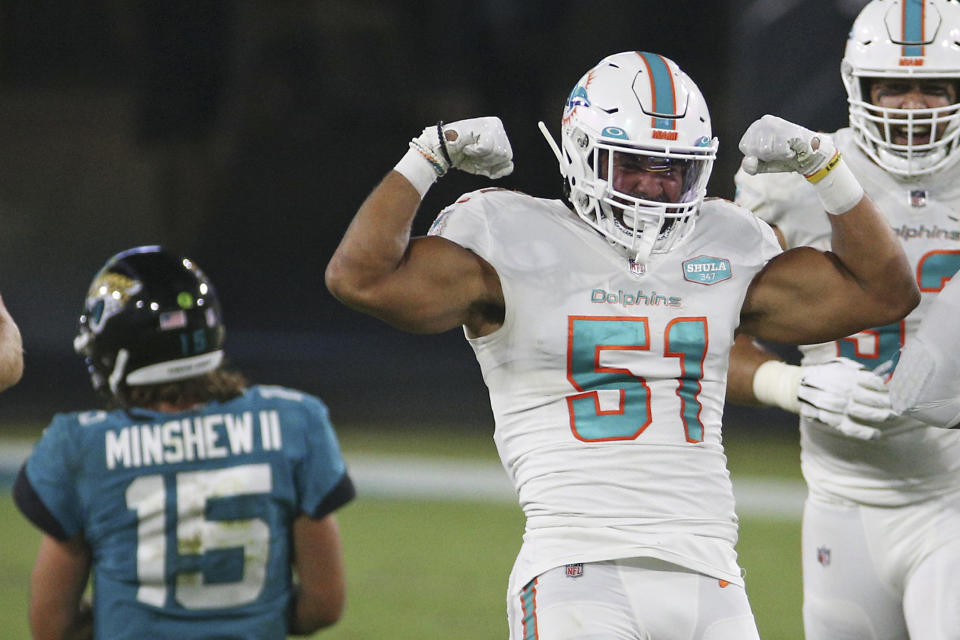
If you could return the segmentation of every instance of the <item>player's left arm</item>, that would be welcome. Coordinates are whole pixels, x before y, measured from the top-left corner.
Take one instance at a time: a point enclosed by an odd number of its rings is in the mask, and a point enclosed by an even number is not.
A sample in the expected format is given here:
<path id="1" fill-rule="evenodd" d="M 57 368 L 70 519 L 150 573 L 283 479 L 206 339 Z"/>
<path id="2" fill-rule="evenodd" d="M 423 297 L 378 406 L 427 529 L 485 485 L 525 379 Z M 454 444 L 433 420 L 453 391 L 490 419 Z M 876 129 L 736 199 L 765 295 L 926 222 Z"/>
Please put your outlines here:
<path id="1" fill-rule="evenodd" d="M 864 196 L 856 206 L 841 215 L 831 215 L 833 251 L 824 252 L 808 247 L 797 247 L 773 258 L 752 282 L 741 312 L 741 330 L 764 340 L 796 344 L 818 343 L 838 339 L 864 329 L 899 321 L 919 303 L 919 291 L 905 255 L 891 230 L 868 197 Z"/>
<path id="2" fill-rule="evenodd" d="M 841 338 L 866 328 L 888 324 L 901 319 L 919 303 L 920 294 L 903 249 L 889 225 L 862 188 L 828 138 L 772 116 L 765 116 L 749 128 L 741 141 L 741 149 L 747 157 L 743 165 L 759 172 L 798 171 L 814 185 L 828 215 L 832 230 L 832 251 L 824 252 L 808 247 L 797 247 L 775 257 L 754 277 L 742 308 L 740 330 L 761 339 L 794 344 L 817 343 Z"/>
<path id="3" fill-rule="evenodd" d="M 294 568 L 298 579 L 290 609 L 288 632 L 293 635 L 308 635 L 317 630 L 334 624 L 340 619 L 345 605 L 346 597 L 345 573 L 342 549 L 337 521 L 332 513 L 316 520 L 302 513 L 293 523 Z"/>
<path id="4" fill-rule="evenodd" d="M 92 615 L 88 606 L 82 603 L 82 597 L 88 580 L 92 559 L 90 550 L 83 538 L 79 535 L 63 541 L 44 533 L 31 574 L 29 608 L 29 623 L 34 640 L 79 640 L 92 637 L 93 629 Z"/>

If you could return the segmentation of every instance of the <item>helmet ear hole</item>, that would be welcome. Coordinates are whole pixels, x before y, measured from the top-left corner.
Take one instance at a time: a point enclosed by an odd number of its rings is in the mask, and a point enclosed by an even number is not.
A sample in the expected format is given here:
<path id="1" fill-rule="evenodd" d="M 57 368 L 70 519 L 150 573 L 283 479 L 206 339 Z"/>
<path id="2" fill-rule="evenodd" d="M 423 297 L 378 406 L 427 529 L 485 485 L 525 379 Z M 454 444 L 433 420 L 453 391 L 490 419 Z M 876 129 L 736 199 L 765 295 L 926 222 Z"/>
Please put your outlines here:
<path id="1" fill-rule="evenodd" d="M 585 151 L 589 147 L 590 143 L 590 139 L 587 133 L 582 130 L 578 129 L 575 134 L 575 141 L 577 146 L 580 150 Z"/>

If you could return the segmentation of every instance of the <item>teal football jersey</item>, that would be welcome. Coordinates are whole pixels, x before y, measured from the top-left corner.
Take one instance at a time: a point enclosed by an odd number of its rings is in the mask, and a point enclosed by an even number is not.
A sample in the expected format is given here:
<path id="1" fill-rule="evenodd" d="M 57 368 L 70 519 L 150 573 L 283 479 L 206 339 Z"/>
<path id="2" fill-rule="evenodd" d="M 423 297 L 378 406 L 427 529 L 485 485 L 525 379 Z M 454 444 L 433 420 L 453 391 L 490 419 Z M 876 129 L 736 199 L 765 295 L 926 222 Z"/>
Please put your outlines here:
<path id="1" fill-rule="evenodd" d="M 292 587 L 292 522 L 301 512 L 320 519 L 349 501 L 355 494 L 325 404 L 314 396 L 280 387 L 254 386 L 236 399 L 181 413 L 163 413 L 139 409 L 57 414 L 21 470 L 14 493 L 19 507 L 32 522 L 54 537 L 65 539 L 81 534 L 93 551 L 95 637 L 100 638 L 285 638 Z"/>

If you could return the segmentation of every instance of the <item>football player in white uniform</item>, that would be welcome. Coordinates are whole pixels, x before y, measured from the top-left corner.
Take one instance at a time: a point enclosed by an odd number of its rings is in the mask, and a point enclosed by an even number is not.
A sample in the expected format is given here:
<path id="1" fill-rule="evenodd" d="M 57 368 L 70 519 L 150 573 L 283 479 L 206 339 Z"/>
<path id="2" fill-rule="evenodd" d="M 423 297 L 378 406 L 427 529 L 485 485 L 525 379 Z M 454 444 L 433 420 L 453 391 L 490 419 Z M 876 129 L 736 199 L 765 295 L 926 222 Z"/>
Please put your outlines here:
<path id="1" fill-rule="evenodd" d="M 359 209 L 326 270 L 326 284 L 341 301 L 407 331 L 439 332 L 462 326 L 480 364 L 495 417 L 495 443 L 526 516 L 526 531 L 507 589 L 510 638 L 630 638 L 742 640 L 758 637 L 736 558 L 737 519 L 720 437 L 729 350 L 738 325 L 755 335 L 787 341 L 829 340 L 872 325 L 895 322 L 915 306 L 919 295 L 897 239 L 829 143 L 804 128 L 770 116 L 753 124 L 740 143 L 756 171 L 799 171 L 813 181 L 835 232 L 836 258 L 809 248 L 781 253 L 770 227 L 734 203 L 703 199 L 717 147 L 702 93 L 671 59 L 647 52 L 626 52 L 607 57 L 577 82 L 563 111 L 560 145 L 542 128 L 558 158 L 570 200 L 548 200 L 496 188 L 470 192 L 440 213 L 426 237 L 410 238 L 411 224 L 424 193 L 451 167 L 497 179 L 513 171 L 512 150 L 499 118 L 480 118 L 427 127 Z"/>
<path id="2" fill-rule="evenodd" d="M 896 233 L 908 256 L 923 302 L 903 320 L 880 324 L 835 341 L 802 347 L 801 367 L 785 365 L 741 335 L 732 352 L 728 400 L 776 405 L 800 414 L 801 465 L 809 490 L 803 520 L 804 621 L 807 640 L 960 639 L 960 547 L 953 532 L 960 528 L 960 434 L 928 427 L 909 417 L 892 416 L 889 397 L 881 376 L 888 376 L 904 344 L 910 350 L 916 330 L 940 290 L 960 266 L 960 106 L 957 95 L 960 78 L 960 4 L 954 0 L 873 0 L 855 20 L 840 70 L 849 98 L 850 125 L 831 136 L 849 166 Z M 787 174 L 761 176 L 737 173 L 737 201 L 774 226 L 786 247 L 831 248 L 830 228 L 815 214 L 820 204 L 809 186 Z"/>

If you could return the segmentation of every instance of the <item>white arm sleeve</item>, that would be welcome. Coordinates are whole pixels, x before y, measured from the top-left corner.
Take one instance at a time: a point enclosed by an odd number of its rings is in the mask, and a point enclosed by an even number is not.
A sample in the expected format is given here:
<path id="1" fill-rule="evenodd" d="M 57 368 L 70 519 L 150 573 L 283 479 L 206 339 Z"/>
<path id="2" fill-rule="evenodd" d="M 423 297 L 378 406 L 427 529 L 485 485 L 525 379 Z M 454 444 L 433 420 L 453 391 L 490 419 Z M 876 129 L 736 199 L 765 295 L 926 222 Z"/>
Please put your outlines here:
<path id="1" fill-rule="evenodd" d="M 890 383 L 891 404 L 894 410 L 935 426 L 947 428 L 960 426 L 960 278 L 953 278 L 931 304 L 914 338 L 904 349 Z"/>

